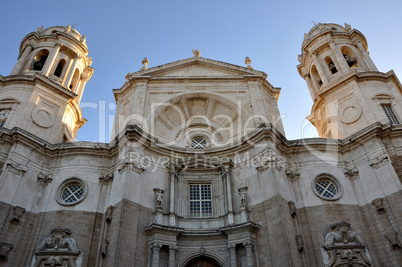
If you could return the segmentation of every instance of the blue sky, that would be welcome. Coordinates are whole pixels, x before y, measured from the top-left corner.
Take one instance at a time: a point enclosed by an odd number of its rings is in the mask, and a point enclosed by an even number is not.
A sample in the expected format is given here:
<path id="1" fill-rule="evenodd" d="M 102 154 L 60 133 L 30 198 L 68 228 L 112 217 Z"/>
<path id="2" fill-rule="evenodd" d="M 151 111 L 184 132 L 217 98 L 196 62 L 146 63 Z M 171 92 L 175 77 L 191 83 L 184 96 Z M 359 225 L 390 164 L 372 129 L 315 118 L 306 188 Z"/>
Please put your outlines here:
<path id="1" fill-rule="evenodd" d="M 192 48 L 202 51 L 200 56 L 243 66 L 246 55 L 251 58 L 253 68 L 268 73 L 268 80 L 273 86 L 282 88 L 279 100 L 279 109 L 286 117 L 283 121 L 287 138 L 292 139 L 318 136 L 313 126 L 302 127 L 306 124 L 305 119 L 310 113 L 312 102 L 305 82 L 298 74 L 296 67 L 304 33 L 314 26 L 313 22 L 331 22 L 343 25 L 346 22 L 363 33 L 368 40 L 370 55 L 380 71 L 385 72 L 393 69 L 398 76 L 402 75 L 402 22 L 400 12 L 402 8 L 402 1 L 250 1 L 87 1 L 3 1 L 0 19 L 0 28 L 2 35 L 0 54 L 0 75 L 8 76 L 16 62 L 20 42 L 24 36 L 42 25 L 46 28 L 52 26 L 74 24 L 76 29 L 87 38 L 87 42 L 95 71 L 85 90 L 82 102 L 84 117 L 89 120 L 78 132 L 77 140 L 108 142 L 110 133 L 108 127 L 112 123 L 115 104 L 112 89 L 119 88 L 123 85 L 126 73 L 138 71 L 141 67 L 141 62 L 144 57 L 148 57 L 151 67 L 190 57 Z"/>

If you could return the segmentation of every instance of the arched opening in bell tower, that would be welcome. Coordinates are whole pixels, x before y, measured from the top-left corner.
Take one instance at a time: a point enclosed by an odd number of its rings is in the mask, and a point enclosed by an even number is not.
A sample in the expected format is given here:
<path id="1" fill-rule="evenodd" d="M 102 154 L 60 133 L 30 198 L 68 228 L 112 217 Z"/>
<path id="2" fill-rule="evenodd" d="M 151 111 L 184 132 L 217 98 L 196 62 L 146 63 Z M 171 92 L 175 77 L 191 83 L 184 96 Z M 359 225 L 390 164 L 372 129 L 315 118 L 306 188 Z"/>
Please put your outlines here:
<path id="1" fill-rule="evenodd" d="M 35 70 L 36 71 L 40 71 L 42 70 L 45 63 L 49 54 L 49 51 L 45 49 L 43 49 L 38 52 L 34 58 L 33 65 L 31 69 Z"/>

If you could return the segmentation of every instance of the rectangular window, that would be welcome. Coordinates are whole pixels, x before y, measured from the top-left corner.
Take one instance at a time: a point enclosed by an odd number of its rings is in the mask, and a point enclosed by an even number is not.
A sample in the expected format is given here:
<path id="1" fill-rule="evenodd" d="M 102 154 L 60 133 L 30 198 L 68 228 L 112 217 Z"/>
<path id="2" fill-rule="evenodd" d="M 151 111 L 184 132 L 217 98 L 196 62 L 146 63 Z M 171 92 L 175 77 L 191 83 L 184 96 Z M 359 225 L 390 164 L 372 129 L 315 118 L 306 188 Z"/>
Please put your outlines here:
<path id="1" fill-rule="evenodd" d="M 190 217 L 194 218 L 198 218 L 211 217 L 212 215 L 212 201 L 211 188 L 211 184 L 190 184 Z"/>
<path id="2" fill-rule="evenodd" d="M 399 124 L 399 122 L 391 106 L 391 104 L 383 104 L 381 105 L 387 117 L 391 123 L 392 124 Z"/>

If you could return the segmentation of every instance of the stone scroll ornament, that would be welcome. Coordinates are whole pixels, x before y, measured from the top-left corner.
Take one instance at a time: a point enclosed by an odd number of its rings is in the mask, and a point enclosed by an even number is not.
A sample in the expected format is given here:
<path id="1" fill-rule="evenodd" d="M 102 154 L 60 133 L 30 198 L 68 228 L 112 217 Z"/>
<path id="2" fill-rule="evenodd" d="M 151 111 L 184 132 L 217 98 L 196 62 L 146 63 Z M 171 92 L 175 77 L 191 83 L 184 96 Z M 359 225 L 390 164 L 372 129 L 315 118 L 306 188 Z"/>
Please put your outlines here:
<path id="1" fill-rule="evenodd" d="M 56 227 L 51 230 L 51 237 L 47 238 L 39 245 L 34 253 L 35 257 L 35 262 L 34 267 L 50 266 L 77 267 L 77 256 L 81 253 L 77 248 L 76 243 L 74 239 L 68 237 L 71 233 L 71 229 Z"/>
<path id="2" fill-rule="evenodd" d="M 329 257 L 327 262 L 325 263 L 325 267 L 346 266 L 373 266 L 369 258 L 366 253 L 366 247 L 359 236 L 356 232 L 350 230 L 350 224 L 345 221 L 340 221 L 330 226 L 332 231 L 327 234 L 325 240 L 324 248 L 328 254 Z"/>

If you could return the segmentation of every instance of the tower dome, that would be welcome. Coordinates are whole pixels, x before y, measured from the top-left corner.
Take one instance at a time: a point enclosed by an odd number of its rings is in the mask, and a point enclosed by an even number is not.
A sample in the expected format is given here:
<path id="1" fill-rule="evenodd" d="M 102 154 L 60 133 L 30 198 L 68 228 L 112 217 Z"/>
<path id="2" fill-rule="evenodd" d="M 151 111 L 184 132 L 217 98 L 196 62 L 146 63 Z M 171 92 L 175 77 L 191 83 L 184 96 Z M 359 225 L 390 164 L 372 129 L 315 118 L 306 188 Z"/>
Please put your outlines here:
<path id="1" fill-rule="evenodd" d="M 368 46 L 365 36 L 360 32 L 347 24 L 343 26 L 331 23 L 318 23 L 305 35 L 302 45 L 302 53 L 297 57 L 300 63 L 297 67 L 300 75 L 306 80 L 311 96 L 314 102 L 311 114 L 308 118 L 317 129 L 320 137 L 337 138 L 344 138 L 368 126 L 374 122 L 391 123 L 400 122 L 396 119 L 402 112 L 397 104 L 401 98 L 399 82 L 393 71 L 382 73 L 378 71 L 367 50 Z"/>
<path id="2" fill-rule="evenodd" d="M 66 141 L 73 141 L 79 128 L 87 121 L 83 119 L 79 104 L 86 84 L 93 74 L 92 60 L 88 55 L 88 50 L 85 37 L 69 25 L 50 27 L 46 29 L 42 26 L 35 31 L 25 36 L 20 45 L 18 60 L 9 77 L 1 77 L 3 81 L 0 85 L 0 111 L 7 115 L 7 119 L 3 120 L 2 127 L 10 129 L 16 127 L 29 131 L 52 143 Z"/>

